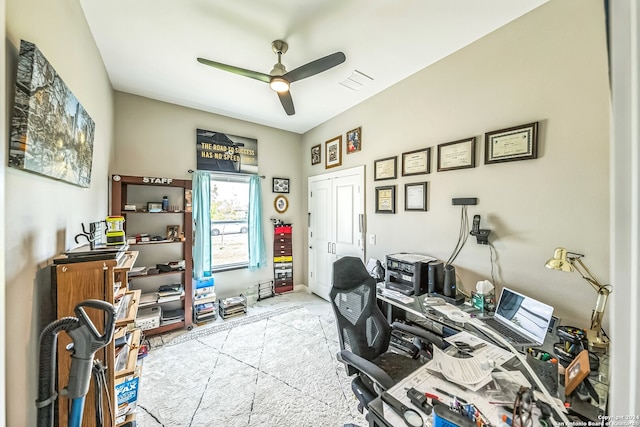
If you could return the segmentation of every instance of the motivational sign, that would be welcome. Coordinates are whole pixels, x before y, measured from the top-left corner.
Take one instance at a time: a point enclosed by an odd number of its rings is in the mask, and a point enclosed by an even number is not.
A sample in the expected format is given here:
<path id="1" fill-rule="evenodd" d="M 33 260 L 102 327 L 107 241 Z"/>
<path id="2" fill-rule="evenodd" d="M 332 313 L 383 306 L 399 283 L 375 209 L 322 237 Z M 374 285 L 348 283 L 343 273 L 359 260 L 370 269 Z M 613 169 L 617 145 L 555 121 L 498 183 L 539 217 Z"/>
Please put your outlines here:
<path id="1" fill-rule="evenodd" d="M 255 139 L 226 134 L 220 132 L 197 129 L 197 170 L 204 170 L 222 172 L 249 173 L 254 174 L 258 173 L 258 160 L 257 140 Z"/>

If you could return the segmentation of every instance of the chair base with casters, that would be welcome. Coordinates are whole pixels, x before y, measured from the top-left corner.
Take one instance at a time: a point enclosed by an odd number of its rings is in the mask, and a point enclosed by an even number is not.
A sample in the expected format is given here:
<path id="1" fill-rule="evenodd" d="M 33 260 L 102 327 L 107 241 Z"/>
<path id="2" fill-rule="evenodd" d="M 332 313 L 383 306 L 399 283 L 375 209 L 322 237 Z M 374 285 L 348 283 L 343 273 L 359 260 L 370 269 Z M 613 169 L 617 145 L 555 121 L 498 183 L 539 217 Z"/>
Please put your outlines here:
<path id="1" fill-rule="evenodd" d="M 424 343 L 428 343 L 437 337 L 430 332 L 408 325 L 396 322 L 390 326 L 376 302 L 376 282 L 369 274 L 359 258 L 346 256 L 334 262 L 333 283 L 330 293 L 330 297 L 337 324 L 341 351 L 337 355 L 338 360 L 344 363 L 349 376 L 356 375 L 352 382 L 352 389 L 359 402 L 358 408 L 361 413 L 368 408 L 367 404 L 425 363 Z M 414 343 L 416 349 L 411 349 L 411 345 L 403 345 L 406 351 L 396 352 L 390 344 L 393 330 L 400 332 Z"/>

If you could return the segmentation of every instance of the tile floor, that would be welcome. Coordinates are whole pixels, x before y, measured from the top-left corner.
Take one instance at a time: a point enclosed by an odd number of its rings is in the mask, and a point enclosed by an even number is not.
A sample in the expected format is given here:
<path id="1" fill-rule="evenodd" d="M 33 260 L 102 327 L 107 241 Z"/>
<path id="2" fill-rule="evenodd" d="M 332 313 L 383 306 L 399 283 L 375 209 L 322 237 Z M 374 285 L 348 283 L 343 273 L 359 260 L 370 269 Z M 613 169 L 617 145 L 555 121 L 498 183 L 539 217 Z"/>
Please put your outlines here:
<path id="1" fill-rule="evenodd" d="M 339 348 L 335 319 L 330 304 L 316 296 L 301 292 L 293 292 L 260 301 L 249 307 L 247 315 L 217 321 L 186 331 L 175 332 L 151 339 L 152 348 L 148 357 L 144 359 L 137 412 L 138 427 L 172 426 L 272 427 L 289 426 L 295 427 L 340 426 L 350 423 L 365 427 L 367 423 L 357 409 L 357 401 L 350 388 L 351 379 L 346 376 L 343 364 L 337 361 L 335 356 Z"/>

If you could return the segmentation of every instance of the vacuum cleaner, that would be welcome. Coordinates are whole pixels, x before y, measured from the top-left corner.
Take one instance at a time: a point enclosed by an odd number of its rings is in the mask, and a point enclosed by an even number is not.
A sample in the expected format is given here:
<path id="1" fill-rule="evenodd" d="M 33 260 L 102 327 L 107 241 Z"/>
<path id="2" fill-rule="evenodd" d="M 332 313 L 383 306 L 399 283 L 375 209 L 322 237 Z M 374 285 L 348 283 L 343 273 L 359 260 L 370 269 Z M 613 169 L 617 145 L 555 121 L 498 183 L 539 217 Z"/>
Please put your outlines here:
<path id="1" fill-rule="evenodd" d="M 36 402 L 38 427 L 52 427 L 54 423 L 54 404 L 58 395 L 55 387 L 57 338 L 60 332 L 64 331 L 71 337 L 72 343 L 66 349 L 71 352 L 71 364 L 67 387 L 60 392 L 71 400 L 68 427 L 81 427 L 85 398 L 89 389 L 95 353 L 110 343 L 114 335 L 116 313 L 113 304 L 100 300 L 89 299 L 78 304 L 74 309 L 76 317 L 64 317 L 49 324 L 41 333 L 39 347 L 39 373 L 38 398 Z M 85 308 L 90 308 L 104 311 L 104 330 L 99 332 L 86 313 Z"/>

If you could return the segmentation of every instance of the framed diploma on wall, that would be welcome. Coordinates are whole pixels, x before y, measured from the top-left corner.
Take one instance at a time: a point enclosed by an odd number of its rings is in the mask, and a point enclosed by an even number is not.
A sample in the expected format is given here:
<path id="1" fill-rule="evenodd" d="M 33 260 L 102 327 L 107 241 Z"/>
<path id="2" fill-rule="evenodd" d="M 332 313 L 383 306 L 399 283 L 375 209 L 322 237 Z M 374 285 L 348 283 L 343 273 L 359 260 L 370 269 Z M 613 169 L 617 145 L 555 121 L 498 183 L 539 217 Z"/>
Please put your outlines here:
<path id="1" fill-rule="evenodd" d="M 402 176 L 407 176 L 423 174 L 430 174 L 431 154 L 431 147 L 402 153 Z"/>
<path id="2" fill-rule="evenodd" d="M 395 156 L 374 161 L 374 181 L 390 179 L 395 179 L 397 176 L 397 156 Z"/>
<path id="3" fill-rule="evenodd" d="M 512 161 L 525 160 L 537 158 L 537 134 L 538 122 L 523 125 L 500 130 L 489 132 L 485 134 L 485 156 L 484 163 L 487 164 Z"/>
<path id="4" fill-rule="evenodd" d="M 417 183 L 411 183 L 405 184 L 405 211 L 427 211 L 427 182 L 421 182 Z"/>
<path id="5" fill-rule="evenodd" d="M 437 172 L 459 169 L 470 168 L 475 167 L 475 155 L 476 137 L 470 138 L 437 145 Z"/>
<path id="6" fill-rule="evenodd" d="M 375 197 L 376 195 L 375 204 L 375 213 L 388 213 L 395 214 L 395 191 L 396 185 L 391 186 L 375 187 Z"/>

